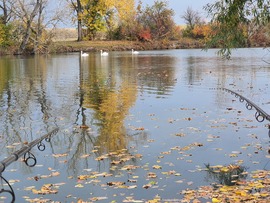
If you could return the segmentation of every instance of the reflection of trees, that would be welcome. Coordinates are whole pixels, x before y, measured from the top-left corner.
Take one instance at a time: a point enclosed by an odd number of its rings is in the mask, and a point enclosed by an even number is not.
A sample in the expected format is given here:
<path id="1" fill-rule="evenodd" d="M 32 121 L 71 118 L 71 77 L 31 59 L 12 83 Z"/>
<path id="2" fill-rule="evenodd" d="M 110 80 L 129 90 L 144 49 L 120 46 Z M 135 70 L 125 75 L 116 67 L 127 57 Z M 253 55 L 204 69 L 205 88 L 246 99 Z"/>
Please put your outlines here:
<path id="1" fill-rule="evenodd" d="M 126 149 L 128 144 L 128 134 L 124 124 L 124 122 L 129 110 L 136 100 L 137 94 L 137 90 L 133 81 L 135 81 L 128 76 L 132 75 L 136 78 L 135 69 L 123 68 L 119 73 L 119 67 L 114 67 L 113 62 L 109 62 L 110 58 L 105 58 L 103 59 L 98 56 L 90 55 L 88 60 L 80 59 L 79 93 L 77 95 L 79 101 L 79 105 L 76 114 L 76 120 L 75 122 L 78 126 L 74 133 L 77 136 L 69 142 L 69 148 L 75 149 L 72 151 L 71 158 L 68 163 L 71 170 L 76 173 L 75 171 L 79 164 L 83 164 L 85 169 L 89 166 L 87 159 L 80 161 L 80 156 L 90 153 L 93 149 L 97 150 L 96 155 L 99 156 L 102 154 L 112 152 L 120 152 L 121 149 Z M 95 130 L 95 133 L 91 132 Z"/>
<path id="2" fill-rule="evenodd" d="M 127 114 L 130 108 L 135 101 L 136 97 L 136 89 L 132 87 L 128 87 L 124 82 L 123 85 L 117 92 L 112 92 L 108 93 L 107 98 L 103 100 L 100 106 L 100 115 L 102 122 L 99 136 L 96 142 L 97 145 L 102 146 L 106 145 L 106 150 L 110 151 L 114 151 L 127 148 L 126 138 L 127 134 L 124 125 L 124 121 Z"/>
<path id="3" fill-rule="evenodd" d="M 113 62 L 111 67 L 107 66 L 106 61 L 100 61 L 100 57 L 95 60 L 91 60 L 87 66 L 86 66 L 88 74 L 82 76 L 80 86 L 84 94 L 83 93 L 82 107 L 94 110 L 93 117 L 98 128 L 98 135 L 94 144 L 98 146 L 103 146 L 99 149 L 105 152 L 110 152 L 126 148 L 127 146 L 126 138 L 127 134 L 124 124 L 125 118 L 129 110 L 136 100 L 137 90 L 135 84 L 130 84 L 130 78 L 126 75 L 134 75 L 136 78 L 135 69 L 123 69 L 119 76 L 118 73 L 118 69 L 113 67 Z"/>
<path id="4" fill-rule="evenodd" d="M 196 81 L 200 81 L 202 77 L 203 70 L 200 66 L 199 68 L 197 62 L 198 58 L 196 57 L 191 56 L 187 58 L 188 67 L 187 68 L 187 76 L 188 84 L 192 84 Z"/>
<path id="5" fill-rule="evenodd" d="M 101 58 L 99 54 L 95 55 L 90 54 L 88 59 L 79 59 L 79 66 L 80 70 L 74 69 L 74 66 L 65 66 L 62 61 L 69 61 L 69 56 L 62 55 L 52 60 L 43 56 L 38 56 L 11 61 L 9 67 L 0 69 L 0 79 L 1 100 L 3 103 L 0 107 L 1 108 L 0 117 L 2 121 L 0 125 L 3 132 L 0 133 L 5 139 L 5 145 L 9 145 L 16 142 L 31 141 L 39 136 L 42 130 L 58 125 L 62 130 L 51 140 L 54 146 L 70 152 L 70 168 L 79 168 L 82 163 L 80 156 L 91 153 L 95 145 L 101 147 L 97 148 L 99 155 L 104 153 L 120 151 L 128 148 L 129 141 L 135 138 L 134 134 L 130 135 L 134 131 L 128 131 L 125 127 L 125 119 L 130 109 L 135 102 L 137 97 L 137 85 L 142 85 L 157 89 L 156 94 L 166 94 L 175 83 L 174 76 L 174 59 L 166 56 L 158 56 L 154 59 L 148 56 L 142 56 L 142 58 L 129 56 L 121 57 L 113 57 Z M 73 131 L 63 131 L 63 128 L 69 130 L 74 123 L 80 126 Z M 48 69 L 48 63 L 53 67 Z M 144 139 L 146 139 L 146 135 L 142 133 Z M 77 61 L 75 67 L 79 67 Z M 87 159 L 83 159 L 87 165 Z M 78 76 L 80 80 L 76 80 Z"/>
<path id="6" fill-rule="evenodd" d="M 231 186 L 236 184 L 237 182 L 237 180 L 243 179 L 247 177 L 247 175 L 248 174 L 244 173 L 247 169 L 246 167 L 237 165 L 219 166 L 210 166 L 210 164 L 206 164 L 207 174 L 209 176 L 205 179 L 213 179 L 219 182 L 217 183 L 219 184 Z"/>
<path id="7" fill-rule="evenodd" d="M 0 117 L 2 122 L 1 130 L 6 142 L 5 145 L 9 145 L 15 143 L 21 143 L 25 141 L 29 142 L 37 138 L 33 132 L 36 132 L 44 127 L 47 131 L 51 130 L 48 122 L 50 107 L 46 98 L 46 79 L 43 74 L 46 68 L 45 58 L 37 56 L 30 59 L 6 60 L 9 61 L 9 65 L 5 64 L 5 60 L 0 60 L 0 88 L 4 90 L 0 92 L 2 104 L 0 105 L 1 109 Z M 33 122 L 37 121 L 43 120 L 42 125 L 40 122 L 37 126 L 33 126 Z"/>
<path id="8" fill-rule="evenodd" d="M 6 60 L 2 59 L 1 61 L 0 59 L 0 97 L 3 93 L 3 92 L 6 88 L 8 84 L 8 81 L 10 77 L 11 73 L 11 65 L 10 60 Z"/>
<path id="9" fill-rule="evenodd" d="M 155 56 L 157 57 L 149 56 L 142 56 L 138 62 L 137 66 L 138 70 L 138 82 L 142 85 L 152 90 L 153 90 L 154 87 L 156 91 L 154 93 L 161 95 L 166 95 L 171 89 L 175 84 L 176 80 L 175 79 L 175 58 L 167 56 Z"/>

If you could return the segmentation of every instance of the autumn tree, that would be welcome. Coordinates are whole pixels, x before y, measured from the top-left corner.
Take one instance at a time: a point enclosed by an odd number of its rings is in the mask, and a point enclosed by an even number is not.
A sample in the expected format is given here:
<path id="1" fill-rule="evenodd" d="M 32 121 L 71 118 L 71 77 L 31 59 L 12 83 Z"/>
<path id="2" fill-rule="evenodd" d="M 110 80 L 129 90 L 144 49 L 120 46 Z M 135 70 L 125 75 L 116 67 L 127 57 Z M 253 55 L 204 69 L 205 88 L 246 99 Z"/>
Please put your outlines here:
<path id="1" fill-rule="evenodd" d="M 83 24 L 86 28 L 88 36 L 91 39 L 95 39 L 97 32 L 102 30 L 105 29 L 105 17 L 107 8 L 106 7 L 105 0 L 83 0 L 82 3 L 83 9 L 82 18 Z"/>
<path id="2" fill-rule="evenodd" d="M 13 17 L 12 12 L 12 5 L 14 0 L 2 0 L 2 2 L 0 2 L 0 45 L 1 47 L 5 47 L 11 45 L 12 41 L 11 40 L 11 31 L 12 27 L 10 23 L 10 21 L 12 18 Z"/>
<path id="3" fill-rule="evenodd" d="M 106 27 L 110 38 L 113 39 L 117 38 L 118 39 L 133 39 L 134 34 L 136 30 L 136 18 L 135 1 L 133 0 L 117 0 L 115 1 L 110 2 L 112 3 L 108 3 L 110 1 L 105 1 L 107 2 L 107 10 L 105 19 L 106 21 Z"/>
<path id="4" fill-rule="evenodd" d="M 183 32 L 183 36 L 186 37 L 192 37 L 196 38 L 197 36 L 198 35 L 194 35 L 193 29 L 194 31 L 195 26 L 197 26 L 197 28 L 203 24 L 205 24 L 204 23 L 201 16 L 198 14 L 200 13 L 194 10 L 190 7 L 187 8 L 187 9 L 181 17 L 185 21 L 186 25 L 187 26 Z"/>
<path id="5" fill-rule="evenodd" d="M 82 41 L 83 39 L 83 31 L 82 18 L 83 10 L 82 1 L 80 0 L 67 0 L 70 4 L 73 11 L 75 11 L 76 15 L 77 27 L 78 36 L 77 41 Z"/>
<path id="6" fill-rule="evenodd" d="M 1 22 L 1 18 L 0 21 L 0 47 L 5 47 L 10 46 L 12 42 L 11 39 L 11 25 L 5 25 L 5 24 Z"/>
<path id="7" fill-rule="evenodd" d="M 48 0 L 4 0 L 0 6 L 0 11 L 2 10 L 1 22 L 0 29 L 1 34 L 0 38 L 3 40 L 4 37 L 5 46 L 8 41 L 8 45 L 13 44 L 17 50 L 17 54 L 21 54 L 25 53 L 28 48 L 30 52 L 36 53 L 40 52 L 40 45 L 44 44 L 45 45 L 51 42 L 52 33 L 45 29 L 48 27 L 53 28 L 61 19 L 62 13 L 58 10 L 54 12 L 50 12 L 47 8 L 48 8 Z"/>
<path id="8" fill-rule="evenodd" d="M 2 2 L 0 2 L 0 13 L 2 13 L 1 18 L 1 23 L 5 25 L 9 24 L 8 23 L 11 19 L 13 15 L 12 14 L 12 7 L 14 6 L 12 6 L 14 2 L 14 0 L 2 0 Z"/>
<path id="9" fill-rule="evenodd" d="M 134 18 L 135 13 L 134 10 L 134 4 L 135 6 L 134 0 L 82 0 L 81 2 L 83 10 L 82 15 L 83 26 L 85 27 L 90 38 L 91 39 L 95 39 L 97 32 L 104 31 L 102 32 L 107 33 L 110 35 L 120 26 L 125 25 L 130 19 Z"/>
<path id="10" fill-rule="evenodd" d="M 198 11 L 194 11 L 191 7 L 188 7 L 187 9 L 181 17 L 183 18 L 188 28 L 189 27 L 190 29 L 194 29 L 195 25 L 198 25 L 202 23 L 202 21 L 201 16 L 200 16 Z"/>
<path id="11" fill-rule="evenodd" d="M 174 12 L 173 10 L 168 8 L 168 3 L 164 1 L 155 1 L 153 6 L 148 6 L 148 4 L 144 10 L 143 8 L 141 14 L 138 18 L 138 22 L 143 26 L 144 30 L 149 30 L 153 39 L 159 39 L 170 38 L 173 32 L 173 30 L 175 26 L 174 19 L 173 21 Z"/>
<path id="12" fill-rule="evenodd" d="M 211 26 L 208 24 L 198 24 L 200 25 L 195 25 L 193 30 L 192 31 L 192 36 L 197 39 L 202 39 L 205 43 L 208 39 L 209 41 L 209 38 L 212 33 Z"/>
<path id="13" fill-rule="evenodd" d="M 241 0 L 237 1 L 227 0 L 219 0 L 212 4 L 208 4 L 205 8 L 211 18 L 211 23 L 213 31 L 213 35 L 211 35 L 211 39 L 207 44 L 207 48 L 219 45 L 222 49 L 218 53 L 226 57 L 230 57 L 232 48 L 236 48 L 241 47 L 247 44 L 248 36 L 249 36 L 246 30 L 247 26 L 250 33 L 250 24 L 255 24 L 251 29 L 256 29 L 260 26 L 267 24 L 269 22 L 270 16 L 269 8 L 270 6 L 270 1 L 266 0 Z"/>

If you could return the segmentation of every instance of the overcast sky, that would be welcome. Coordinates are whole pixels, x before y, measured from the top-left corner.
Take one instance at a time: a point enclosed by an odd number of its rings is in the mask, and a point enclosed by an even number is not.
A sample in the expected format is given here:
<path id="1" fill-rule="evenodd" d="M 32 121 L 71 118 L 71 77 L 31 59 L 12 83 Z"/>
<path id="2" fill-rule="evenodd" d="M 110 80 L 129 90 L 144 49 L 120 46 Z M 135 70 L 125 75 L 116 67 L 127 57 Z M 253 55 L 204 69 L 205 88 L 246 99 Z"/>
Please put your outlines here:
<path id="1" fill-rule="evenodd" d="M 203 10 L 203 7 L 208 3 L 212 3 L 216 1 L 214 0 L 166 0 L 168 3 L 169 8 L 173 9 L 175 11 L 175 15 L 174 17 L 176 24 L 180 24 L 178 25 L 185 24 L 185 23 L 181 17 L 187 9 L 189 7 L 193 9 L 194 11 L 198 11 L 200 13 L 201 17 L 205 18 L 207 17 L 207 13 Z M 141 0 L 145 6 L 146 5 L 152 6 L 156 0 Z M 137 1 L 138 3 L 138 0 Z"/>

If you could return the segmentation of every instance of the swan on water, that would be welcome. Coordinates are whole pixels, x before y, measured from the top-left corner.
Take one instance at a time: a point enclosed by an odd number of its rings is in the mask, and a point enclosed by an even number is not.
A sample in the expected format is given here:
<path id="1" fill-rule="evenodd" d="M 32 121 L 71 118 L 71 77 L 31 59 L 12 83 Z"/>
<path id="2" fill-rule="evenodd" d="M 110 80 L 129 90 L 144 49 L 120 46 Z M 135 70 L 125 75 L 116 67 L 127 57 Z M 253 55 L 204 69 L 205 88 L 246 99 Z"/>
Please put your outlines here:
<path id="1" fill-rule="evenodd" d="M 81 56 L 84 57 L 90 55 L 87 53 L 83 53 L 83 51 L 81 51 Z"/>
<path id="2" fill-rule="evenodd" d="M 103 52 L 103 50 L 100 50 L 101 54 L 101 56 L 108 56 L 108 52 Z"/>
<path id="3" fill-rule="evenodd" d="M 134 51 L 132 48 L 132 54 L 139 54 L 139 52 L 138 51 Z"/>

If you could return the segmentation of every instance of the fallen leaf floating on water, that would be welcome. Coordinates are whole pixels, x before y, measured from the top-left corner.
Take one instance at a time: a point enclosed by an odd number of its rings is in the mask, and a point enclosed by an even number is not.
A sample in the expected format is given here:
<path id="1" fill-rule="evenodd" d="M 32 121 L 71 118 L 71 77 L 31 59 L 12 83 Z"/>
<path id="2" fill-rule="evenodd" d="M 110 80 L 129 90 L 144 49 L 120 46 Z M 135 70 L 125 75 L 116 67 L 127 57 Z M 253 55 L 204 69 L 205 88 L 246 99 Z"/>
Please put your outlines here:
<path id="1" fill-rule="evenodd" d="M 115 182 L 107 182 L 107 185 L 110 186 L 120 186 L 125 184 L 125 182 L 117 181 L 113 181 Z"/>
<path id="2" fill-rule="evenodd" d="M 151 184 L 147 184 L 142 186 L 144 187 L 142 188 L 147 189 L 152 187 L 152 185 Z"/>
<path id="3" fill-rule="evenodd" d="M 55 157 L 55 158 L 68 156 L 68 154 L 66 153 L 62 153 L 64 154 L 54 154 L 51 156 Z"/>
<path id="4" fill-rule="evenodd" d="M 141 154 L 135 154 L 135 157 L 138 158 L 142 158 L 144 156 Z"/>
<path id="5" fill-rule="evenodd" d="M 76 186 L 75 184 L 75 188 L 81 188 L 85 187 L 81 184 L 77 184 Z"/>
<path id="6" fill-rule="evenodd" d="M 169 119 L 168 120 L 169 123 L 173 123 L 175 120 L 171 118 Z"/>
<path id="7" fill-rule="evenodd" d="M 148 178 L 157 178 L 157 177 L 156 173 L 152 172 L 149 172 L 147 175 Z"/>
<path id="8" fill-rule="evenodd" d="M 128 182 L 132 183 L 136 183 L 138 181 L 135 179 L 128 179 Z"/>
<path id="9" fill-rule="evenodd" d="M 159 153 L 165 155 L 171 154 L 171 151 L 168 151 L 164 152 Z"/>
<path id="10" fill-rule="evenodd" d="M 100 156 L 94 159 L 97 161 L 100 161 L 105 159 L 109 157 L 107 155 L 103 155 L 101 156 Z"/>
<path id="11" fill-rule="evenodd" d="M 92 201 L 97 201 L 104 200 L 108 199 L 108 197 L 93 197 L 89 199 Z M 83 202 L 82 201 L 82 203 L 83 203 Z"/>
<path id="12" fill-rule="evenodd" d="M 34 189 L 32 189 L 33 194 L 38 194 L 43 195 L 50 194 L 54 194 L 58 193 L 58 192 L 57 188 L 56 190 L 53 184 L 44 184 L 41 188 L 40 190 Z"/>
<path id="13" fill-rule="evenodd" d="M 90 154 L 85 154 L 80 157 L 81 158 L 86 158 L 90 156 Z"/>
<path id="14" fill-rule="evenodd" d="M 115 160 L 111 161 L 111 164 L 114 165 L 118 165 L 122 163 L 122 161 L 120 160 Z"/>
<path id="15" fill-rule="evenodd" d="M 121 170 L 129 170 L 127 171 L 132 170 L 139 168 L 141 166 L 130 165 L 126 165 L 122 167 Z"/>
<path id="16" fill-rule="evenodd" d="M 152 168 L 155 169 L 162 169 L 162 166 L 158 165 L 153 165 Z"/>
<path id="17" fill-rule="evenodd" d="M 270 171 L 260 170 L 256 171 L 253 171 L 251 175 L 253 180 L 238 180 L 235 185 L 231 186 L 223 185 L 215 185 L 215 187 L 209 186 L 202 186 L 195 190 L 190 190 L 188 189 L 181 192 L 184 195 L 183 202 L 193 202 L 196 197 L 200 197 L 206 199 L 210 199 L 214 202 L 253 202 L 268 203 L 270 195 L 269 193 L 270 189 Z M 238 166 L 234 165 L 229 165 L 228 167 L 234 168 Z M 224 166 L 214 166 L 215 168 L 219 168 Z"/>
<path id="18" fill-rule="evenodd" d="M 183 137 L 187 135 L 183 133 L 176 133 L 175 135 L 179 137 Z"/>
<path id="19" fill-rule="evenodd" d="M 146 129 L 143 127 L 138 127 L 133 130 L 142 131 Z"/>
<path id="20" fill-rule="evenodd" d="M 132 186 L 127 186 L 127 189 L 133 189 L 137 188 L 137 185 L 130 185 Z"/>
<path id="21" fill-rule="evenodd" d="M 77 177 L 79 181 L 80 180 L 95 179 L 95 178 L 100 177 L 108 177 L 113 176 L 113 174 L 105 172 L 101 173 L 95 172 L 91 172 L 90 174 L 84 175 L 80 175 Z"/>

